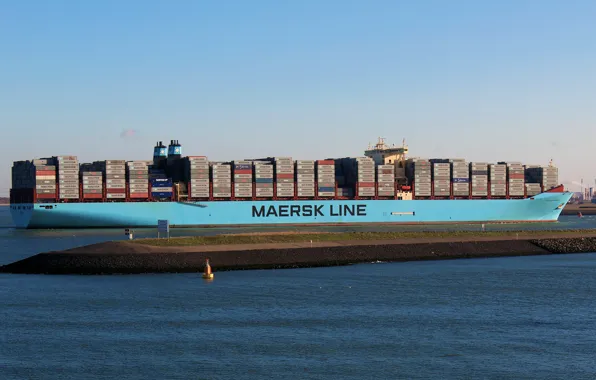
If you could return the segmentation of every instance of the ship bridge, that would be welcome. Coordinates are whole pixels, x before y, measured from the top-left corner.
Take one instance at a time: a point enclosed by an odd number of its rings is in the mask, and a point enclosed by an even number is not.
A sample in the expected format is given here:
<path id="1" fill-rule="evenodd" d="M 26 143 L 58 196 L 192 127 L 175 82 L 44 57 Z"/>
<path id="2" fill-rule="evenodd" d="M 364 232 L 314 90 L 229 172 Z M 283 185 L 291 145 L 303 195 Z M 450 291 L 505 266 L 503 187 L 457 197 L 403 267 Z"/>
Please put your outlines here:
<path id="1" fill-rule="evenodd" d="M 407 153 L 408 155 L 408 148 L 404 139 L 401 146 L 390 145 L 385 144 L 385 138 L 379 137 L 377 143 L 373 146 L 369 144 L 368 149 L 364 151 L 364 156 L 372 158 L 377 165 L 394 165 L 398 167 L 404 167 Z"/>

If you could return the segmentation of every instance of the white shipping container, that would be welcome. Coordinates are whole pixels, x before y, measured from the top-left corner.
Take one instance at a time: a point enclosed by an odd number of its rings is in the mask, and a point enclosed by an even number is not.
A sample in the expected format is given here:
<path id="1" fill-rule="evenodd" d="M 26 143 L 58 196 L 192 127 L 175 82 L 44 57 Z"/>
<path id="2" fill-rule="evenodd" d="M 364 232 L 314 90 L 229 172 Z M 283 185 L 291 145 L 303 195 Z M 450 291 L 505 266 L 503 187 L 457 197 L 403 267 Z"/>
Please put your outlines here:
<path id="1" fill-rule="evenodd" d="M 38 175 L 34 177 L 36 178 L 34 179 L 39 180 L 56 180 L 56 176 L 54 175 Z"/>
<path id="2" fill-rule="evenodd" d="M 86 189 L 97 189 L 101 190 L 103 187 L 100 183 L 100 185 L 89 184 L 91 185 L 83 185 L 83 189 L 85 190 Z"/>
<path id="3" fill-rule="evenodd" d="M 106 184 L 106 189 L 123 189 L 127 186 L 124 184 Z"/>
<path id="4" fill-rule="evenodd" d="M 128 170 L 131 171 L 148 172 L 148 167 L 146 166 L 130 166 L 129 165 Z"/>
<path id="5" fill-rule="evenodd" d="M 41 190 L 54 190 L 56 189 L 56 185 L 55 184 L 53 185 L 38 185 L 37 184 L 36 189 Z"/>
<path id="6" fill-rule="evenodd" d="M 173 192 L 173 188 L 171 187 L 152 187 L 151 190 L 152 193 L 169 192 Z"/>
<path id="7" fill-rule="evenodd" d="M 209 192 L 197 192 L 193 191 L 188 195 L 192 198 L 208 198 L 209 196 Z"/>
<path id="8" fill-rule="evenodd" d="M 60 197 L 58 198 L 63 199 L 77 199 L 79 198 L 79 194 L 63 194 L 58 196 Z"/>
<path id="9" fill-rule="evenodd" d="M 148 184 L 130 184 L 129 187 L 131 190 L 132 191 L 134 189 L 148 189 Z"/>
<path id="10" fill-rule="evenodd" d="M 106 179 L 106 184 L 120 184 L 124 185 L 126 182 L 126 180 L 124 179 Z"/>
<path id="11" fill-rule="evenodd" d="M 106 198 L 113 199 L 122 199 L 126 198 L 126 194 L 122 193 L 106 193 Z"/>

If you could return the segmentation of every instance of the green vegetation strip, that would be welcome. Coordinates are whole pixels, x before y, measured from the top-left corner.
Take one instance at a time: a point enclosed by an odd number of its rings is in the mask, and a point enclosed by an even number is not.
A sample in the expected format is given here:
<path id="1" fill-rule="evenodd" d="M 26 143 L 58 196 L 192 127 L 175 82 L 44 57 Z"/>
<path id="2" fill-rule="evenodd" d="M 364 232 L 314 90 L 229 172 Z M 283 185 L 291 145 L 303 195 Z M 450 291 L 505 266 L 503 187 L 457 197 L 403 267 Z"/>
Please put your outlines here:
<path id="1" fill-rule="evenodd" d="M 316 242 L 362 240 L 387 240 L 410 239 L 446 238 L 497 237 L 516 236 L 530 237 L 540 235 L 548 235 L 553 238 L 560 237 L 570 234 L 596 234 L 596 229 L 571 229 L 569 230 L 543 230 L 521 231 L 452 231 L 430 232 L 369 232 L 311 233 L 307 232 L 297 233 L 252 234 L 201 236 L 178 237 L 167 239 L 141 239 L 133 240 L 132 243 L 156 246 L 191 246 L 214 245 L 243 244 L 282 243 L 305 242 Z"/>

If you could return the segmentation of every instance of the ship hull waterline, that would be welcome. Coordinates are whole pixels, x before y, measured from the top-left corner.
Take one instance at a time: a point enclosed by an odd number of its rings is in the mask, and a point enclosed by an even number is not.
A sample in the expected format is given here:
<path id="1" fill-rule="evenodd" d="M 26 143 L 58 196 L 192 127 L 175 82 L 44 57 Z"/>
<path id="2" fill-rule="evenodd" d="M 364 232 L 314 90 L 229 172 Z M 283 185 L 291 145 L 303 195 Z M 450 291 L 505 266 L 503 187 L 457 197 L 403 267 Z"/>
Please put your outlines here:
<path id="1" fill-rule="evenodd" d="M 508 223 L 556 222 L 565 205 L 573 194 L 569 192 L 543 193 L 530 198 L 502 200 L 492 199 L 460 200 L 339 200 L 317 201 L 219 201 L 197 202 L 118 202 L 90 203 L 10 204 L 11 213 L 15 227 L 23 229 L 106 228 L 134 228 L 156 227 L 158 220 L 168 220 L 171 227 L 221 227 L 276 226 L 358 225 L 381 224 Z"/>

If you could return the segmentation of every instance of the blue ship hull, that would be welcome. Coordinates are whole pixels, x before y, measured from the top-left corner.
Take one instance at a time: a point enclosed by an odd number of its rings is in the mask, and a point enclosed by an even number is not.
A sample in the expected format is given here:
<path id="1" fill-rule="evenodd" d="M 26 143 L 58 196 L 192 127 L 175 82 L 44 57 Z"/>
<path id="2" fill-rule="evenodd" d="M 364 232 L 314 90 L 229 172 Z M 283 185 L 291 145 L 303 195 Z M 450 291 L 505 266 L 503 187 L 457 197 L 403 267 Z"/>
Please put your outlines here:
<path id="1" fill-rule="evenodd" d="M 532 198 L 516 200 L 342 200 L 316 201 L 226 201 L 204 202 L 138 202 L 27 204 L 11 204 L 11 216 L 17 228 L 79 228 L 156 227 L 159 219 L 169 220 L 171 227 L 212 226 L 290 225 L 341 224 L 397 223 L 410 224 L 455 223 L 549 222 L 556 222 L 564 206 L 573 194 L 569 192 L 540 193 Z"/>

